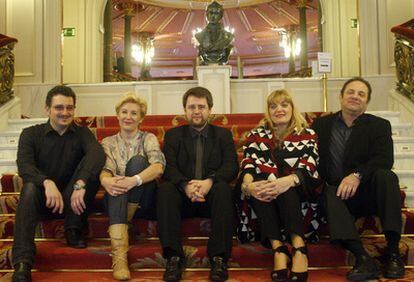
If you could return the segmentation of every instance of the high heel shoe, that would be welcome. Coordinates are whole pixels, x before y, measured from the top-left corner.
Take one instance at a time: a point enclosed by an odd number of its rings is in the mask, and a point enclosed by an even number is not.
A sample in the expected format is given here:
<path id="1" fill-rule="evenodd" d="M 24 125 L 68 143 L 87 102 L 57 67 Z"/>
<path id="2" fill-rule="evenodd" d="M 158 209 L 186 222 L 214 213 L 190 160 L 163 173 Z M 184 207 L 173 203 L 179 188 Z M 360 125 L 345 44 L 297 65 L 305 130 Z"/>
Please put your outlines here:
<path id="1" fill-rule="evenodd" d="M 288 274 L 288 270 L 286 267 L 285 269 L 275 270 L 274 269 L 271 273 L 271 278 L 272 282 L 285 282 L 289 281 Z M 290 260 L 291 258 L 291 256 L 286 245 L 284 245 L 277 247 L 278 248 L 272 250 L 274 256 L 276 252 L 285 254 Z"/>
<path id="2" fill-rule="evenodd" d="M 295 272 L 291 271 L 290 276 L 290 281 L 293 282 L 306 282 L 308 277 L 308 271 L 304 272 Z M 292 256 L 295 256 L 296 252 L 298 251 L 307 256 L 307 250 L 306 246 L 301 246 L 303 247 L 297 247 L 299 248 L 292 247 Z"/>

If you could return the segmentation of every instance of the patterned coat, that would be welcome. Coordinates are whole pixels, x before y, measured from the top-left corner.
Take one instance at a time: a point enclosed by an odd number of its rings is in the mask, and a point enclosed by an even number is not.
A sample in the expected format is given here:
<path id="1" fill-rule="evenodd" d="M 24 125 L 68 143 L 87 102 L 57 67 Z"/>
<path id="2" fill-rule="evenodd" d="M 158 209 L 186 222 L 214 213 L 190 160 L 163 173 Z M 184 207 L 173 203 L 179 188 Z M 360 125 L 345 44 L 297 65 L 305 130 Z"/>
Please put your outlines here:
<path id="1" fill-rule="evenodd" d="M 272 130 L 266 129 L 263 125 L 251 130 L 247 136 L 245 146 L 243 146 L 244 152 L 244 157 L 241 163 L 241 180 L 246 172 L 251 174 L 255 180 L 272 179 L 285 176 L 294 173 L 298 175 L 302 184 L 303 189 L 305 196 L 302 203 L 302 212 L 305 218 L 305 235 L 311 240 L 317 240 L 315 232 L 318 228 L 322 220 L 318 207 L 319 196 L 321 193 L 321 181 L 318 173 L 316 169 L 319 159 L 317 141 L 317 137 L 315 133 L 312 129 L 306 128 L 288 135 L 282 143 L 280 149 L 275 148 Z M 243 242 L 256 240 L 258 237 L 253 227 L 256 216 L 247 199 L 241 192 L 238 208 L 240 221 L 237 232 L 239 240 Z"/>

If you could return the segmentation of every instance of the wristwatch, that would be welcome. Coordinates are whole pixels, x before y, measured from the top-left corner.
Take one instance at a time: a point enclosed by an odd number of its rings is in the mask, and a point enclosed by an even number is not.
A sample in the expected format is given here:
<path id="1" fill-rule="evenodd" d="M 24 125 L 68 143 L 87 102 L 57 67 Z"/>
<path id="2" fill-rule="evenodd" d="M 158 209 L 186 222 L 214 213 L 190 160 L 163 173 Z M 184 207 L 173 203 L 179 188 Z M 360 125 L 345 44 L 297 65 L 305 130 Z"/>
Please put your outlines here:
<path id="1" fill-rule="evenodd" d="M 74 191 L 81 190 L 81 189 L 85 189 L 86 187 L 86 185 L 85 184 L 81 184 L 77 182 L 73 185 L 73 187 Z"/>
<path id="2" fill-rule="evenodd" d="M 351 173 L 360 180 L 362 179 L 362 174 L 361 173 L 356 171 L 356 172 Z"/>

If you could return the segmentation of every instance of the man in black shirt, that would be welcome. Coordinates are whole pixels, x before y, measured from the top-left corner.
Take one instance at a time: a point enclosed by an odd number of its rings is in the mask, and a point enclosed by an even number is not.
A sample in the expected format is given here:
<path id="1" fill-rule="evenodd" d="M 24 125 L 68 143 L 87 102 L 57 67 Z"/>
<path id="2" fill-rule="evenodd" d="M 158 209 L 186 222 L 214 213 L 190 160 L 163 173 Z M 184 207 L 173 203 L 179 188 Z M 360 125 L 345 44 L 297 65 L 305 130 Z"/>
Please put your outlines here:
<path id="1" fill-rule="evenodd" d="M 318 136 L 320 163 L 319 171 L 321 176 L 327 183 L 324 193 L 326 210 L 331 240 L 339 243 L 345 248 L 354 254 L 356 262 L 352 270 L 348 273 L 347 278 L 354 281 L 366 280 L 378 278 L 379 270 L 377 264 L 368 254 L 363 247 L 354 223 L 354 218 L 370 215 L 376 215 L 380 218 L 381 224 L 387 243 L 387 258 L 384 269 L 384 277 L 389 278 L 400 278 L 404 276 L 404 265 L 400 257 L 399 250 L 400 233 L 402 228 L 401 209 L 401 198 L 399 188 L 398 178 L 391 170 L 394 161 L 391 128 L 389 121 L 376 116 L 365 113 L 371 96 L 371 85 L 361 77 L 356 77 L 346 81 L 340 93 L 341 111 L 315 120 L 313 126 Z"/>
<path id="2" fill-rule="evenodd" d="M 237 176 L 238 168 L 237 157 L 232 136 L 229 130 L 208 123 L 209 118 L 213 104 L 212 95 L 208 89 L 201 87 L 196 87 L 188 90 L 183 97 L 183 104 L 186 117 L 189 124 L 177 127 L 167 131 L 165 135 L 163 151 L 166 159 L 166 166 L 163 177 L 165 181 L 159 187 L 157 197 L 157 207 L 158 229 L 164 256 L 167 260 L 166 269 L 164 276 L 164 281 L 180 281 L 182 274 L 182 270 L 185 264 L 185 256 L 181 241 L 181 217 L 192 217 L 196 216 L 211 217 L 211 232 L 207 247 L 207 251 L 211 265 L 210 279 L 214 281 L 223 281 L 228 278 L 227 261 L 230 257 L 232 245 L 234 206 L 232 199 L 232 191 L 228 184 Z"/>
<path id="3" fill-rule="evenodd" d="M 17 157 L 18 174 L 23 178 L 24 185 L 22 189 L 16 213 L 12 257 L 14 268 L 13 281 L 31 281 L 31 275 L 30 271 L 33 264 L 36 250 L 34 242 L 35 228 L 41 218 L 54 218 L 64 217 L 65 236 L 69 246 L 76 248 L 85 248 L 86 244 L 82 233 L 87 224 L 87 210 L 95 196 L 99 187 L 99 174 L 105 162 L 105 155 L 100 145 L 88 128 L 76 126 L 73 122 L 76 99 L 75 94 L 71 88 L 64 86 L 56 86 L 47 93 L 45 108 L 49 118 L 48 122 L 24 129 L 20 136 Z"/>

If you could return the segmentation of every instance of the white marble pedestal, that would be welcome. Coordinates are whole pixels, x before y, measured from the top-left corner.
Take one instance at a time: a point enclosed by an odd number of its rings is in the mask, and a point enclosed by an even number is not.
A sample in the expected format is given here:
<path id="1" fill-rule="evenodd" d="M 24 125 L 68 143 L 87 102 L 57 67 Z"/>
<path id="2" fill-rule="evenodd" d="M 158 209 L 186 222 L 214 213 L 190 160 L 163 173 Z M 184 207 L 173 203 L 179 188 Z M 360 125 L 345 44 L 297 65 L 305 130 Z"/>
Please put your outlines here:
<path id="1" fill-rule="evenodd" d="M 211 65 L 207 66 L 197 66 L 198 85 L 209 89 L 212 94 L 214 103 L 213 110 L 214 113 L 231 113 L 230 87 L 231 66 Z"/>

